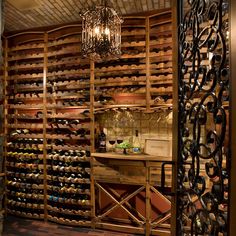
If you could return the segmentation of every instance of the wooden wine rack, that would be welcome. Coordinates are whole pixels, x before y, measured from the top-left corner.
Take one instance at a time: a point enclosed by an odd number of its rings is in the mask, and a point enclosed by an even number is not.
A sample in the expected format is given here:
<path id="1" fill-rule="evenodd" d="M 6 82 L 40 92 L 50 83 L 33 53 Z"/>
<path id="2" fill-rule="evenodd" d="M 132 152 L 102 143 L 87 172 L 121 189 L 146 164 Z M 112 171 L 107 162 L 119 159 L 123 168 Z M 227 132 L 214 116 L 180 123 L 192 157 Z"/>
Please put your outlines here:
<path id="1" fill-rule="evenodd" d="M 44 204 L 44 196 L 45 192 L 44 183 L 44 151 L 43 132 L 44 128 L 42 119 L 36 119 L 37 112 L 43 112 L 43 88 L 44 56 L 44 49 L 45 45 L 43 33 L 38 33 L 30 35 L 31 42 L 22 43 L 16 47 L 9 45 L 10 41 L 6 40 L 5 57 L 5 67 L 7 71 L 5 73 L 5 103 L 6 107 L 5 118 L 5 126 L 7 137 L 5 149 L 5 167 L 7 179 L 6 196 L 7 208 L 7 212 L 14 213 L 18 215 L 26 216 L 41 219 L 43 219 L 45 211 Z M 26 115 L 32 117 L 29 121 L 27 118 L 21 119 L 16 119 L 17 115 Z M 34 80 L 29 80 L 31 75 Z M 34 97 L 33 101 L 30 97 Z"/>
<path id="2" fill-rule="evenodd" d="M 172 45 L 171 10 L 165 10 L 149 16 L 135 16 L 125 17 L 122 27 L 122 55 L 117 59 L 96 62 L 81 58 L 80 52 L 81 38 L 81 24 L 70 25 L 43 32 L 27 32 L 9 36 L 5 38 L 4 87 L 5 95 L 4 99 L 5 111 L 5 163 L 7 183 L 6 192 L 7 212 L 25 217 L 45 219 L 64 224 L 72 225 L 91 226 L 94 197 L 91 192 L 90 163 L 90 153 L 95 151 L 95 140 L 94 136 L 96 114 L 110 109 L 123 107 L 149 112 L 164 108 L 171 109 L 172 105 Z M 138 100 L 119 101 L 113 95 L 125 94 L 141 95 L 142 99 Z M 30 204 L 24 203 L 25 199 L 30 199 Z"/>

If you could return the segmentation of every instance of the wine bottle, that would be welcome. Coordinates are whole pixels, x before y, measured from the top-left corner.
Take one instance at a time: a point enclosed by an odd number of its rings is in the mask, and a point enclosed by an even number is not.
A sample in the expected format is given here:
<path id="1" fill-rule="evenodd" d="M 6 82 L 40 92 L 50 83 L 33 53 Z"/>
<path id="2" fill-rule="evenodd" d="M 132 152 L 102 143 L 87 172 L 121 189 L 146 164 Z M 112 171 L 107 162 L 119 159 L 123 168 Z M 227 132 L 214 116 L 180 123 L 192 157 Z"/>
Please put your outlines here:
<path id="1" fill-rule="evenodd" d="M 133 152 L 134 154 L 138 154 L 141 153 L 141 145 L 139 136 L 138 131 L 139 130 L 135 130 L 135 135 L 133 141 Z"/>
<path id="2" fill-rule="evenodd" d="M 103 130 L 103 128 L 101 128 L 101 131 L 99 135 L 98 136 L 98 151 L 103 153 L 106 152 L 106 135 Z"/>

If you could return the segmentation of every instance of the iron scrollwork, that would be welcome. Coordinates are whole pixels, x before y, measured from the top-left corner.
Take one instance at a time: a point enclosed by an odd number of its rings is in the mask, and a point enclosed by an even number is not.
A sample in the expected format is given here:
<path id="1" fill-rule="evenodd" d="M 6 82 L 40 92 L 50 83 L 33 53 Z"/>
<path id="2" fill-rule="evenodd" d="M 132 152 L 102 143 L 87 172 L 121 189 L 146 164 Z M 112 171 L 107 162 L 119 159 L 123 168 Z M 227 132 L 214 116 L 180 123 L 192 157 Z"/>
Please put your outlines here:
<path id="1" fill-rule="evenodd" d="M 183 1 L 182 12 L 185 11 L 181 20 L 179 30 L 179 53 L 180 57 L 179 70 L 179 144 L 178 166 L 177 223 L 178 235 L 227 235 L 228 182 L 229 166 L 228 146 L 227 142 L 228 122 L 229 82 L 228 39 L 228 2 L 221 0 L 190 0 Z"/>

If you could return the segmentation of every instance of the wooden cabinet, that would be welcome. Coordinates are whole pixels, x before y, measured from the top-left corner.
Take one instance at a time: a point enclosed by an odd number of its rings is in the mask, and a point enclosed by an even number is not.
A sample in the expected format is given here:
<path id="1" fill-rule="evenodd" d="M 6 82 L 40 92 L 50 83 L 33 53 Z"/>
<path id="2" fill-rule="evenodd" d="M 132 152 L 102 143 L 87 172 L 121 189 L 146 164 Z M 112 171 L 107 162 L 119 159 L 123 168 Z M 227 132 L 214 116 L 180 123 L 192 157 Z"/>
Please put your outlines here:
<path id="1" fill-rule="evenodd" d="M 93 196 L 98 196 L 98 198 L 93 197 L 93 216 L 92 221 L 94 227 L 110 228 L 111 229 L 135 233 L 141 233 L 147 235 L 170 235 L 170 200 L 164 195 L 163 195 L 158 187 L 160 183 L 161 168 L 163 161 L 166 161 L 166 157 L 161 157 L 146 155 L 129 155 L 109 153 L 92 153 L 92 172 L 91 179 Z M 168 185 L 171 186 L 171 174 L 169 171 L 168 178 Z"/>

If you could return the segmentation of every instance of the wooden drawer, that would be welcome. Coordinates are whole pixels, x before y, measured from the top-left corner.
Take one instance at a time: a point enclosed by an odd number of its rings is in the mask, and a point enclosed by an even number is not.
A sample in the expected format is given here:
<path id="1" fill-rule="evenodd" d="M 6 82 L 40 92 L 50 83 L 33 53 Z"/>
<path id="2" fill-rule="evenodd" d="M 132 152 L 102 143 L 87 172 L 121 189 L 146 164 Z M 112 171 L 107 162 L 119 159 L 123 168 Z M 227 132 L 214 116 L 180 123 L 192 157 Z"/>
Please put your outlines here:
<path id="1" fill-rule="evenodd" d="M 116 160 L 112 160 L 102 159 L 96 160 L 95 158 L 93 168 L 93 176 L 95 181 L 111 183 L 130 184 L 141 185 L 146 183 L 146 169 L 143 162 L 138 161 Z"/>

